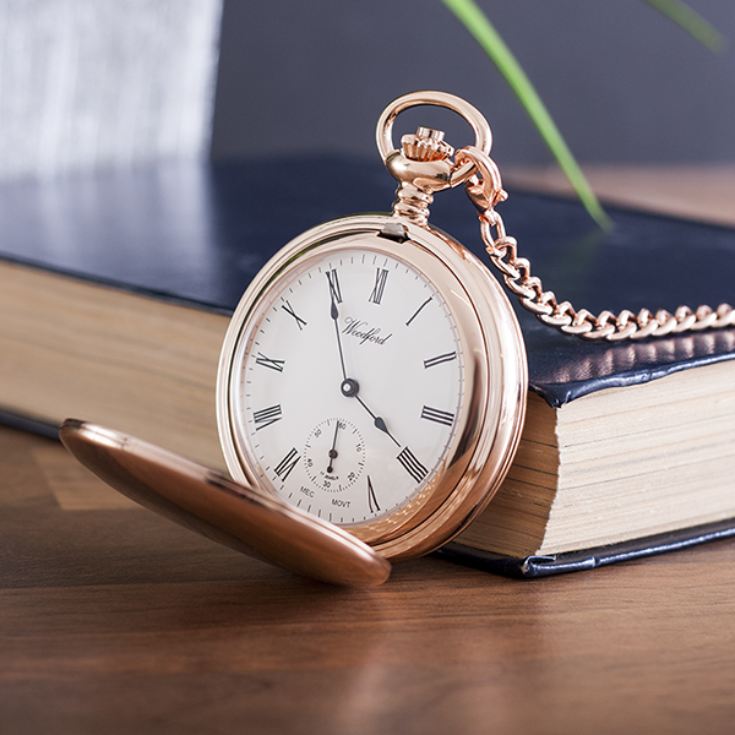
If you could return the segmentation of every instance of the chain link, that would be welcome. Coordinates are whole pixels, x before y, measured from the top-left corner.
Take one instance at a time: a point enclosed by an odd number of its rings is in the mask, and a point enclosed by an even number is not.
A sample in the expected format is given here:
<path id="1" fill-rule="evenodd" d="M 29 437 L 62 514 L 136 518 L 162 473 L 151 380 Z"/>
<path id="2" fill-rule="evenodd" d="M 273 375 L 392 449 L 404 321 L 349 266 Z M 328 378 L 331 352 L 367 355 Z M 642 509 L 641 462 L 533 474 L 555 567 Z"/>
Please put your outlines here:
<path id="1" fill-rule="evenodd" d="M 500 272 L 507 286 L 518 298 L 523 307 L 535 315 L 540 321 L 565 333 L 575 335 L 588 340 L 611 341 L 634 340 L 686 332 L 729 327 L 735 325 L 735 308 L 724 303 L 715 308 L 702 304 L 695 309 L 688 306 L 678 306 L 673 313 L 663 309 L 653 312 L 645 308 L 635 312 L 626 309 L 616 312 L 604 310 L 596 314 L 584 308 L 577 309 L 568 301 L 558 301 L 553 291 L 545 291 L 541 279 L 532 274 L 530 261 L 517 255 L 517 241 L 506 233 L 504 221 L 494 207 L 507 198 L 497 166 L 491 158 L 477 148 L 470 146 L 457 151 L 455 160 L 458 167 L 468 162 L 474 163 L 474 172 L 466 182 L 466 192 L 479 213 L 481 234 L 490 260 Z"/>

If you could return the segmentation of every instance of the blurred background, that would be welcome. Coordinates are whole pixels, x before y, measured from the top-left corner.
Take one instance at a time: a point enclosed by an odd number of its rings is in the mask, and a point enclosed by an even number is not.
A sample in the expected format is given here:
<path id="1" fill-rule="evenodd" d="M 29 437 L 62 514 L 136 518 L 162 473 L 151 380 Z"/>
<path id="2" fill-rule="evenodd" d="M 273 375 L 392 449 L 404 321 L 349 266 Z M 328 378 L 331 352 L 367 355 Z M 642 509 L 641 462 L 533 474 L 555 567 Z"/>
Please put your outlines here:
<path id="1" fill-rule="evenodd" d="M 193 155 L 221 159 L 314 152 L 375 156 L 373 130 L 377 114 L 390 99 L 404 92 L 431 86 L 465 96 L 488 115 L 495 132 L 494 154 L 500 163 L 521 173 L 549 166 L 554 161 L 518 101 L 482 49 L 440 0 L 372 0 L 368 2 L 271 0 L 259 3 L 236 0 L 0 0 L 0 177 L 46 176 L 69 170 Z M 598 164 L 654 164 L 731 163 L 735 161 L 735 57 L 730 46 L 715 54 L 641 0 L 597 1 L 479 0 L 482 8 L 518 58 L 583 167 Z M 692 0 L 691 5 L 728 39 L 735 39 L 735 8 L 730 0 Z M 453 138 L 467 135 L 458 125 Z"/>
<path id="2" fill-rule="evenodd" d="M 214 122 L 214 156 L 283 152 L 315 148 L 373 155 L 372 133 L 377 112 L 392 98 L 414 89 L 437 88 L 465 96 L 488 115 L 495 133 L 495 156 L 505 164 L 543 164 L 552 159 L 514 96 L 478 44 L 439 0 L 373 0 L 369 3 L 320 0 L 316 3 L 270 0 L 266 3 L 224 2 L 220 62 Z M 478 0 L 530 77 L 577 157 L 583 161 L 666 162 L 735 160 L 735 54 L 713 54 L 640 0 L 593 1 L 575 0 Z M 735 5 L 729 0 L 691 0 L 691 4 L 727 38 L 735 39 Z"/>

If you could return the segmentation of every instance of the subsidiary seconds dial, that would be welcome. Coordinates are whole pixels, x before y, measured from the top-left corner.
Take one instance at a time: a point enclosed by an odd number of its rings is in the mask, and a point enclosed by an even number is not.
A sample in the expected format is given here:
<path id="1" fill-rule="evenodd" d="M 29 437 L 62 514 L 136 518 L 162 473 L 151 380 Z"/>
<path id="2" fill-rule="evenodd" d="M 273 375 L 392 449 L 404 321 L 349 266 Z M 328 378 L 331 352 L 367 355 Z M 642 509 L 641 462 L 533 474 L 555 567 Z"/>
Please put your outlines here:
<path id="1" fill-rule="evenodd" d="M 304 449 L 304 457 L 305 471 L 315 489 L 330 493 L 339 493 L 353 485 L 361 476 L 366 463 L 364 440 L 356 427 L 348 421 L 336 417 L 324 421 L 315 427 L 307 439 Z"/>
<path id="2" fill-rule="evenodd" d="M 463 398 L 463 355 L 456 320 L 441 294 L 426 275 L 399 257 L 355 246 L 311 256 L 274 286 L 244 330 L 237 355 L 235 414 L 240 445 L 263 483 L 293 504 L 333 522 L 346 525 L 363 523 L 398 510 L 426 486 L 446 463 L 450 447 L 459 430 L 458 418 Z"/>

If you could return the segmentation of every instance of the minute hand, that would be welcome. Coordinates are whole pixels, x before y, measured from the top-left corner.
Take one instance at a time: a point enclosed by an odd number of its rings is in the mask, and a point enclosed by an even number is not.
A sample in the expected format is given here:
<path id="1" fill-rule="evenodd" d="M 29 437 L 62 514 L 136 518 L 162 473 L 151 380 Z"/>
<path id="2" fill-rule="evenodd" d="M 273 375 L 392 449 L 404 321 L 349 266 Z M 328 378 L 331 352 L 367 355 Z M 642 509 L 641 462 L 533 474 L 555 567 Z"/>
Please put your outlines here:
<path id="1" fill-rule="evenodd" d="M 372 411 L 358 394 L 359 390 L 359 385 L 356 380 L 347 377 L 344 355 L 341 339 L 341 334 L 338 321 L 339 315 L 333 284 L 328 273 L 326 273 L 329 289 L 331 305 L 330 306 L 330 315 L 334 323 L 343 378 L 341 389 L 342 393 L 347 397 L 355 397 L 358 401 L 373 419 L 375 426 L 389 436 L 397 446 L 401 446 L 400 444 L 390 432 L 383 418 L 378 416 Z"/>
<path id="2" fill-rule="evenodd" d="M 339 314 L 332 285 L 332 283 L 329 278 L 329 274 L 327 274 L 331 303 L 330 314 L 334 324 L 338 347 L 343 379 L 347 381 L 347 376 L 339 326 L 338 320 Z"/>

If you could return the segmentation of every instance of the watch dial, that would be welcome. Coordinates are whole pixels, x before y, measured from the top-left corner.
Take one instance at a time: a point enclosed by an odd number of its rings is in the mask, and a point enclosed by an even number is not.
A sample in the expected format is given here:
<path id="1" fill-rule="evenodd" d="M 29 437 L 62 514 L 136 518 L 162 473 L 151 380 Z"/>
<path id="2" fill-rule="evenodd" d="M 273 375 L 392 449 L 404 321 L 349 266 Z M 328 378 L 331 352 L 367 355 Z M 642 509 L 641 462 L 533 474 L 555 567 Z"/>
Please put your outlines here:
<path id="1" fill-rule="evenodd" d="M 445 462 L 455 433 L 463 395 L 463 359 L 456 323 L 444 299 L 427 278 L 402 260 L 367 250 L 354 249 L 309 258 L 302 267 L 279 282 L 245 328 L 235 358 L 232 378 L 235 426 L 239 441 L 259 479 L 292 504 L 339 525 L 360 524 L 396 511 L 428 484 Z"/>

